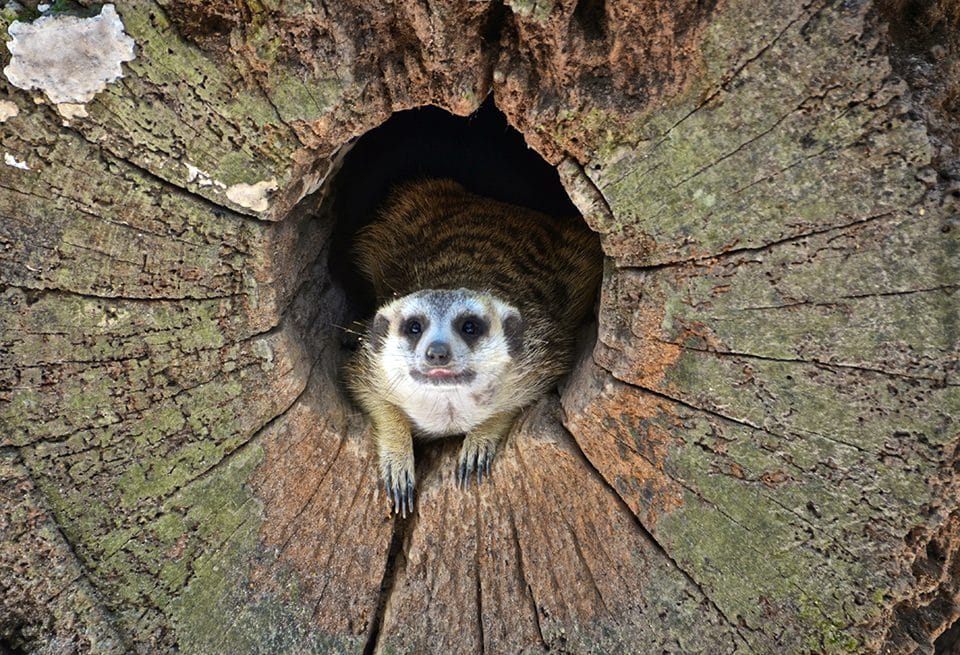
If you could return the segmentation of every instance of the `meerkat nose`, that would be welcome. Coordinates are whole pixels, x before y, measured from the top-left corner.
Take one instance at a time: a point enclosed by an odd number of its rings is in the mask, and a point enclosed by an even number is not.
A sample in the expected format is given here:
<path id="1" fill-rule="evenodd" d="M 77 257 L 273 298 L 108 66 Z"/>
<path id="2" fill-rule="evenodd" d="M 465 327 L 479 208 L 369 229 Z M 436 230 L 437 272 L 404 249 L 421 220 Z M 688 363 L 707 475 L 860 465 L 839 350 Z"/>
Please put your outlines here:
<path id="1" fill-rule="evenodd" d="M 440 341 L 434 341 L 427 346 L 425 353 L 425 357 L 428 363 L 433 366 L 444 366 L 449 362 L 451 355 L 450 347 L 447 343 Z"/>

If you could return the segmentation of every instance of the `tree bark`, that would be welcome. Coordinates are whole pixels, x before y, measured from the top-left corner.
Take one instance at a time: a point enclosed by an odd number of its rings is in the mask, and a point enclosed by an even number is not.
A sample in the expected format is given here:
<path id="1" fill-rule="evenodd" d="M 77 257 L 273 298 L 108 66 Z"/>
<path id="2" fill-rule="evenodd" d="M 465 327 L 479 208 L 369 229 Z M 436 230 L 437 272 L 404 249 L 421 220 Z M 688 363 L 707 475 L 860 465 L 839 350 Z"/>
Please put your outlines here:
<path id="1" fill-rule="evenodd" d="M 0 299 L 0 651 L 48 653 L 552 652 L 723 653 L 902 653 L 944 651 L 960 611 L 959 294 L 956 151 L 927 129 L 932 110 L 893 74 L 882 15 L 864 2 L 565 1 L 325 3 L 160 1 L 116 4 L 137 56 L 89 102 L 53 105 L 47 92 L 0 79 Z M 366 420 L 346 398 L 339 377 L 342 331 L 353 301 L 328 273 L 329 238 L 335 224 L 327 194 L 345 145 L 401 109 L 432 104 L 466 116 L 490 94 L 528 143 L 558 169 L 567 191 L 603 242 L 606 264 L 596 328 L 562 389 L 522 414 L 484 485 L 463 491 L 452 483 L 456 444 L 427 448 L 418 459 L 418 511 L 406 520 L 391 518 L 377 475 Z M 0 17 L 3 27 L 35 15 L 29 7 Z"/>

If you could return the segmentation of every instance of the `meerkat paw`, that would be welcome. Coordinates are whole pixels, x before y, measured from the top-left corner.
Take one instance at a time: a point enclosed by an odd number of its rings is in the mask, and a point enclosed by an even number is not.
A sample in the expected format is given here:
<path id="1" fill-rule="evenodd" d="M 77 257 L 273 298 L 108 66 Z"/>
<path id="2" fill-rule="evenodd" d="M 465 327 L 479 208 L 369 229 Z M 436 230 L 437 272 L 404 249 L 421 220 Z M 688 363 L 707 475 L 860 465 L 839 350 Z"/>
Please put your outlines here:
<path id="1" fill-rule="evenodd" d="M 456 471 L 456 482 L 459 487 L 466 488 L 474 471 L 476 471 L 478 486 L 483 480 L 484 476 L 490 477 L 490 468 L 497 451 L 497 441 L 489 441 L 471 440 L 468 435 L 462 446 Z"/>
<path id="2" fill-rule="evenodd" d="M 383 459 L 381 465 L 381 470 L 387 496 L 393 507 L 393 513 L 400 514 L 405 518 L 408 513 L 412 513 L 415 497 L 415 479 L 413 459 L 411 455 L 407 462 L 395 459 Z"/>
<path id="3" fill-rule="evenodd" d="M 485 474 L 489 478 L 491 464 L 496 454 L 499 444 L 503 442 L 511 428 L 518 411 L 514 410 L 495 415 L 468 433 L 464 439 L 456 472 L 457 485 L 465 488 L 469 482 L 471 474 L 476 470 L 478 486 L 482 481 Z"/>

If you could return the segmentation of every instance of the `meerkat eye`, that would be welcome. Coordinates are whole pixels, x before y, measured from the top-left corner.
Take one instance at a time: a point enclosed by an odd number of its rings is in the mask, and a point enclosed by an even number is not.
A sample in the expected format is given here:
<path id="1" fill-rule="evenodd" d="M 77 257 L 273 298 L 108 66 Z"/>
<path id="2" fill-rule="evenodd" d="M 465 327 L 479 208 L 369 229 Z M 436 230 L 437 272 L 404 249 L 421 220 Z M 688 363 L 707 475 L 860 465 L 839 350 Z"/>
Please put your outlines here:
<path id="1" fill-rule="evenodd" d="M 482 335 L 484 330 L 484 324 L 482 320 L 476 317 L 468 316 L 461 320 L 459 329 L 464 336 L 471 338 L 476 338 Z"/>
<path id="2" fill-rule="evenodd" d="M 402 328 L 403 332 L 408 335 L 417 335 L 421 334 L 422 330 L 422 325 L 420 321 L 416 318 L 412 318 L 405 322 Z"/>

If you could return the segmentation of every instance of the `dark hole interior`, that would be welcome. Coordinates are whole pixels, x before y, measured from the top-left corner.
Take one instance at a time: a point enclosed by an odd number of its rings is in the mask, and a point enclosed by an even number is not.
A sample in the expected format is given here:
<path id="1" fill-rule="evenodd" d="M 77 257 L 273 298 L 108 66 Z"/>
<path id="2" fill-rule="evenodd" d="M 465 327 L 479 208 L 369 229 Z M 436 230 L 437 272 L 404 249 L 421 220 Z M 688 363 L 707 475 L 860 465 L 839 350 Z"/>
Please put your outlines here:
<path id="1" fill-rule="evenodd" d="M 955 655 L 960 654 L 960 620 L 957 620 L 938 637 L 934 644 L 934 655 Z"/>
<path id="2" fill-rule="evenodd" d="M 606 4 L 605 0 L 579 0 L 575 8 L 573 15 L 574 19 L 583 31 L 585 37 L 589 40 L 601 39 L 605 37 L 607 28 L 606 13 Z"/>
<path id="3" fill-rule="evenodd" d="M 521 134 L 510 125 L 489 97 L 475 113 L 467 117 L 459 117 L 435 107 L 424 107 L 396 113 L 384 123 L 356 140 L 346 155 L 331 188 L 336 225 L 332 237 L 329 265 L 332 280 L 345 290 L 350 302 L 348 322 L 368 317 L 375 310 L 372 292 L 352 267 L 350 248 L 355 232 L 372 220 L 391 187 L 403 181 L 422 178 L 450 178 L 474 193 L 557 216 L 579 217 L 579 213 L 568 197 L 554 168 L 527 146 Z"/>
<path id="4" fill-rule="evenodd" d="M 34 651 L 30 646 L 40 646 L 39 642 L 31 644 L 29 639 L 25 638 L 21 633 L 21 626 L 15 626 L 12 631 L 6 626 L 0 626 L 0 630 L 3 631 L 4 636 L 0 638 L 0 655 L 19 655 Z M 11 632 L 13 634 L 4 634 Z"/>

